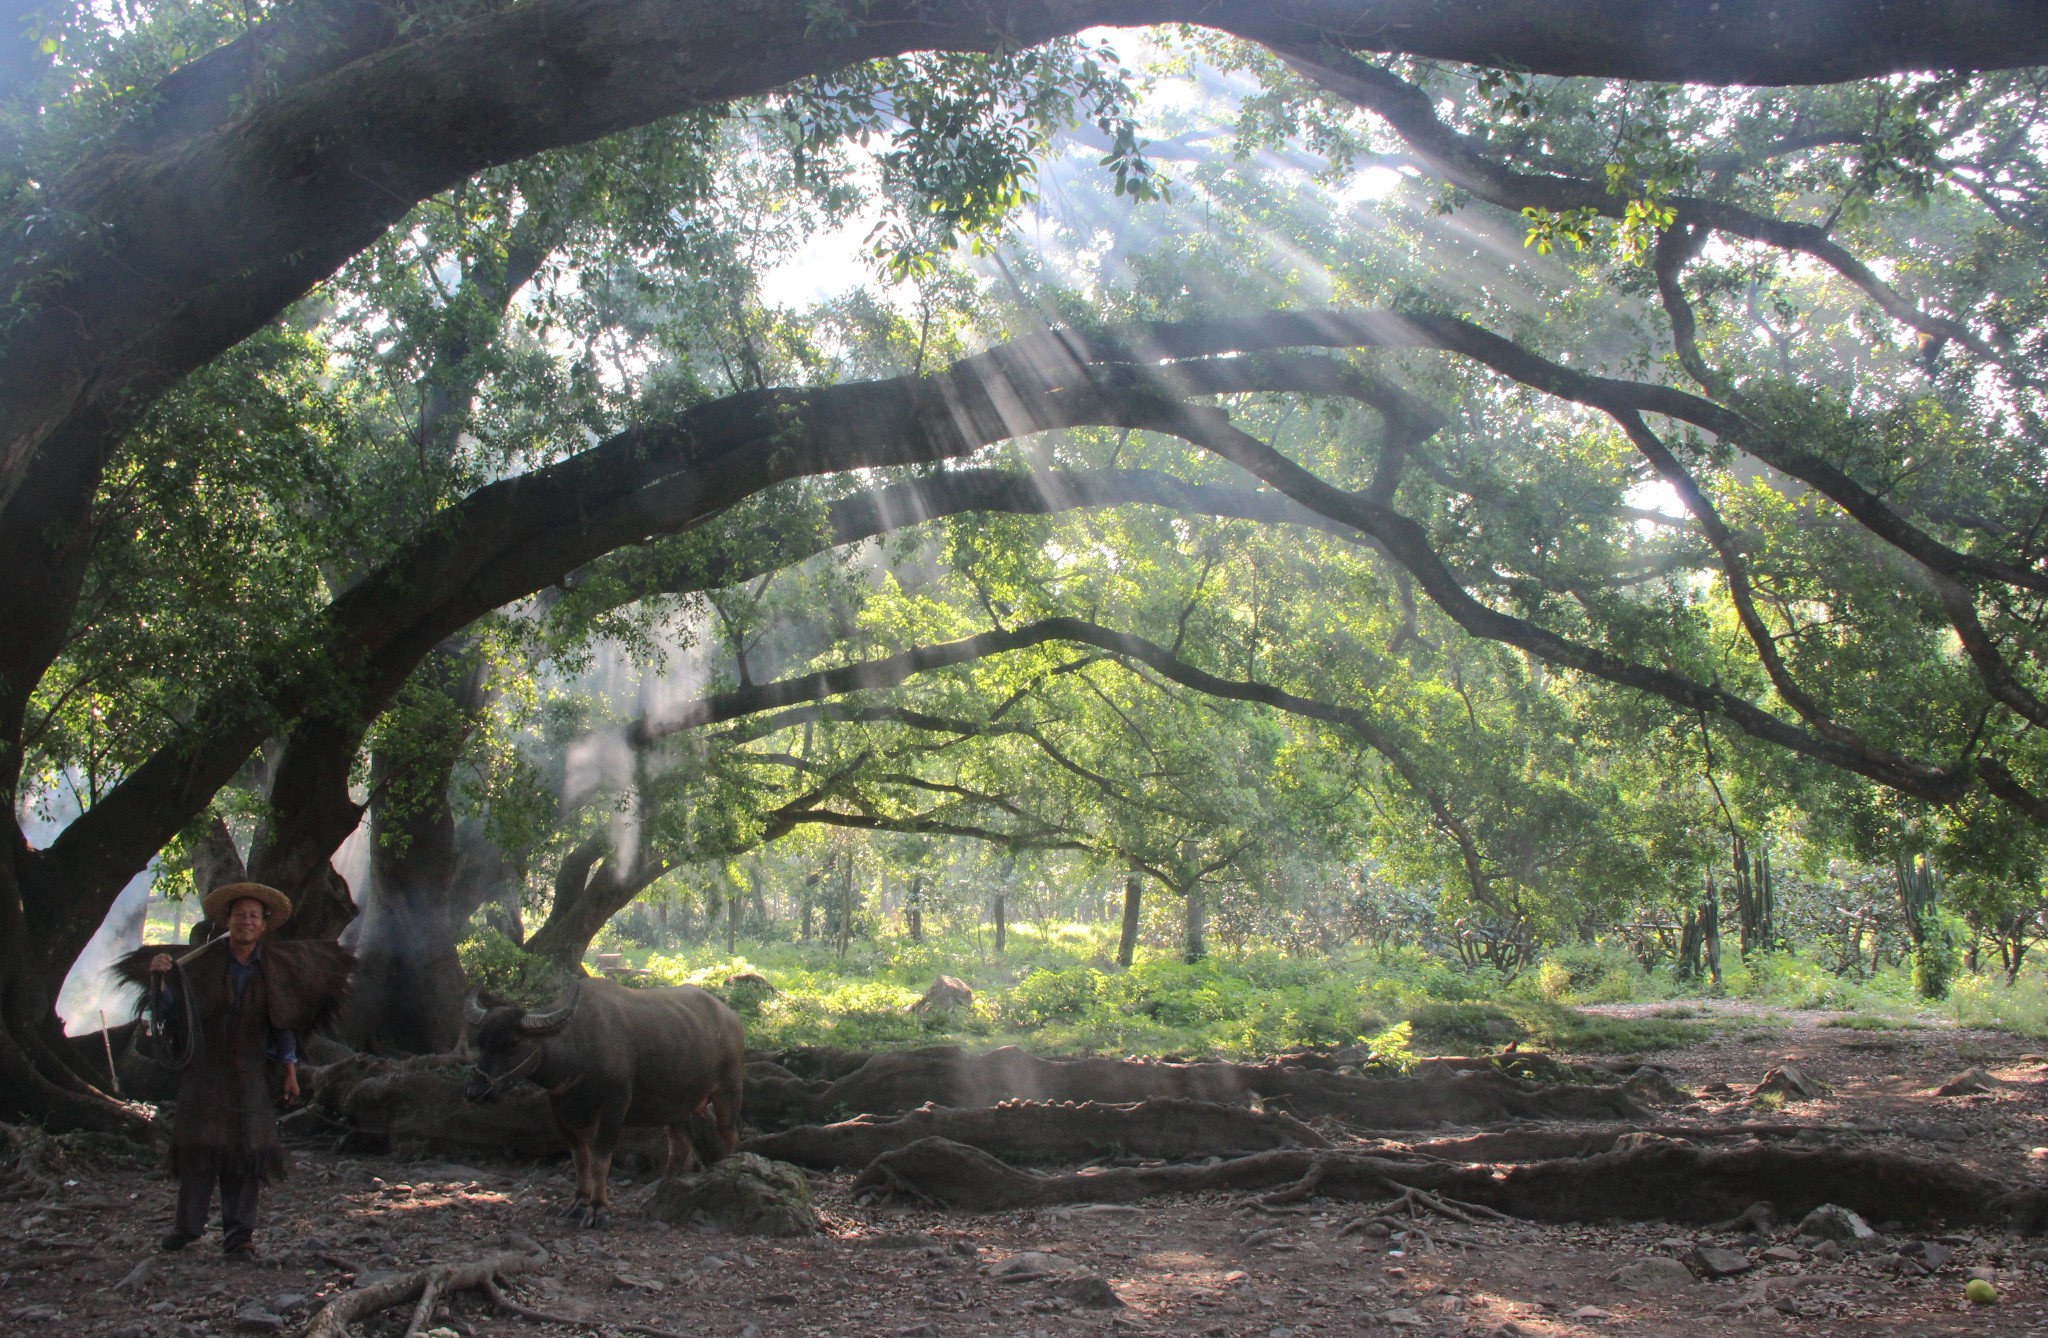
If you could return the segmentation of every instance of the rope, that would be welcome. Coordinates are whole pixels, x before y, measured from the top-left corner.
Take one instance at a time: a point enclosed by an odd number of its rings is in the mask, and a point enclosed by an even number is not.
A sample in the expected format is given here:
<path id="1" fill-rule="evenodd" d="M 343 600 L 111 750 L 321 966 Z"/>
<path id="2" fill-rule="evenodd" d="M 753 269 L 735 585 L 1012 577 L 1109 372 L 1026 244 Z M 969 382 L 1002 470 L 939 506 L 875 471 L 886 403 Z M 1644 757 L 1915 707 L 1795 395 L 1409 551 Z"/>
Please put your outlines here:
<path id="1" fill-rule="evenodd" d="M 172 971 L 176 976 L 180 1027 L 174 1028 L 163 998 L 164 979 L 152 973 L 145 1008 L 151 1019 L 149 1033 L 158 1046 L 157 1062 L 173 1071 L 179 1071 L 189 1066 L 196 1053 L 198 1040 L 198 1022 L 193 992 L 184 966 L 225 939 L 223 934 L 173 959 Z"/>

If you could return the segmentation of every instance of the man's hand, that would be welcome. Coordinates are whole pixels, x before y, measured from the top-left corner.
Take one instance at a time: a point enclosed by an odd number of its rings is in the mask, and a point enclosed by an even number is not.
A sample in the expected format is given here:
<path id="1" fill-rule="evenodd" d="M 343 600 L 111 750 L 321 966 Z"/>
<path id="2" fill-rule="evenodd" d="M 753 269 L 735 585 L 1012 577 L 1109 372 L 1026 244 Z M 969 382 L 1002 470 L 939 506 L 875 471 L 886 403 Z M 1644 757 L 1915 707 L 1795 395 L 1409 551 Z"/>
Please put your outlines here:
<path id="1" fill-rule="evenodd" d="M 296 1103 L 300 1095 L 300 1089 L 296 1074 L 296 1065 L 292 1065 L 285 1068 L 281 1091 L 284 1102 L 288 1105 Z"/>
<path id="2" fill-rule="evenodd" d="M 148 971 L 153 975 L 161 975 L 170 971 L 174 965 L 173 960 L 168 954 L 158 953 L 150 960 Z"/>

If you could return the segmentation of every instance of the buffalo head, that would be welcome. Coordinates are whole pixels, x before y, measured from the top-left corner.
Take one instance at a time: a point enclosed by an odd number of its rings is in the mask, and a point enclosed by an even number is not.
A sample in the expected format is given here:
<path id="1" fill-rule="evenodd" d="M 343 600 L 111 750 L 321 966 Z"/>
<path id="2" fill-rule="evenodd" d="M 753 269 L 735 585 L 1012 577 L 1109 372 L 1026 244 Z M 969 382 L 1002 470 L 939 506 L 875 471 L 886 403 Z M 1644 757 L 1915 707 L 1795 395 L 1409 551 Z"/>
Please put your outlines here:
<path id="1" fill-rule="evenodd" d="M 512 1004 L 486 1008 L 476 990 L 465 1001 L 465 1020 L 473 1032 L 472 1047 L 476 1071 L 465 1088 L 465 1100 L 484 1103 L 494 1099 L 503 1089 L 531 1074 L 538 1067 L 544 1042 L 565 1028 L 574 1016 L 580 996 L 580 982 L 572 986 L 566 1001 L 551 1011 L 532 1013 Z"/>

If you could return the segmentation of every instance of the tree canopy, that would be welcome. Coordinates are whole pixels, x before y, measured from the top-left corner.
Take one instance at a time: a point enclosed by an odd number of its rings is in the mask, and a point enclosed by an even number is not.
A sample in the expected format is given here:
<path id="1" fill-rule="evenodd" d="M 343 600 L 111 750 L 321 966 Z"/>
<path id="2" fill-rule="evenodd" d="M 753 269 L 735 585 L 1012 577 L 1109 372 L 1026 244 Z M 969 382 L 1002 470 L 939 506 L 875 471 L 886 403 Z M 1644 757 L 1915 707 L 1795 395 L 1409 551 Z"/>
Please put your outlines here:
<path id="1" fill-rule="evenodd" d="M 64 1123 L 112 1118 L 56 1040 L 55 989 L 132 876 L 224 858 L 295 896 L 300 933 L 337 933 L 357 909 L 334 853 L 362 826 L 372 850 L 362 1038 L 409 1050 L 446 1044 L 455 941 L 480 905 L 545 912 L 531 950 L 573 964 L 606 921 L 659 880 L 824 830 L 979 842 L 1068 857 L 1183 899 L 1188 952 L 1199 952 L 1210 889 L 1271 890 L 1360 860 L 1459 909 L 1466 957 L 1515 966 L 1537 925 L 1583 927 L 1649 902 L 1682 911 L 1708 869 L 1792 814 L 1821 845 L 1878 860 L 1940 852 L 1985 926 L 2012 925 L 2036 900 L 2048 791 L 2042 633 L 2043 83 L 2048 17 L 2027 3 L 1423 4 L 1391 0 L 946 6 L 436 5 L 300 0 L 271 8 L 30 6 L 4 37 L 0 354 L 0 714 L 18 834 L 0 871 L 0 1066 L 27 1111 Z M 815 301 L 773 289 L 859 233 L 867 277 Z"/>

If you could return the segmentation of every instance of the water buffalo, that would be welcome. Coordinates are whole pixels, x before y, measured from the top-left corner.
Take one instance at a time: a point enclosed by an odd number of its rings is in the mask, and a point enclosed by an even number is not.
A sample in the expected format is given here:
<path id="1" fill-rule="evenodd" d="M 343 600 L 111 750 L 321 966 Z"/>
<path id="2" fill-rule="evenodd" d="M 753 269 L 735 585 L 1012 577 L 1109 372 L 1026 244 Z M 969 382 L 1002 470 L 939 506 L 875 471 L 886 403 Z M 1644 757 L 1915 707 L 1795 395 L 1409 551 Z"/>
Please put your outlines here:
<path id="1" fill-rule="evenodd" d="M 721 1156 L 737 1148 L 744 1057 L 742 1027 L 736 1015 L 716 996 L 695 987 L 632 989 L 604 980 L 578 980 L 565 1003 L 551 1011 L 535 1013 L 507 1005 L 486 1008 L 476 992 L 466 1002 L 476 1069 L 464 1095 L 472 1102 L 489 1101 L 515 1081 L 528 1080 L 546 1089 L 553 1118 L 573 1153 L 577 1178 L 576 1200 L 567 1213 L 590 1227 L 608 1222 L 608 1171 L 623 1126 L 667 1126 L 668 1156 L 664 1176 L 675 1174 L 689 1153 L 688 1121 L 708 1109 L 714 1114 Z"/>

